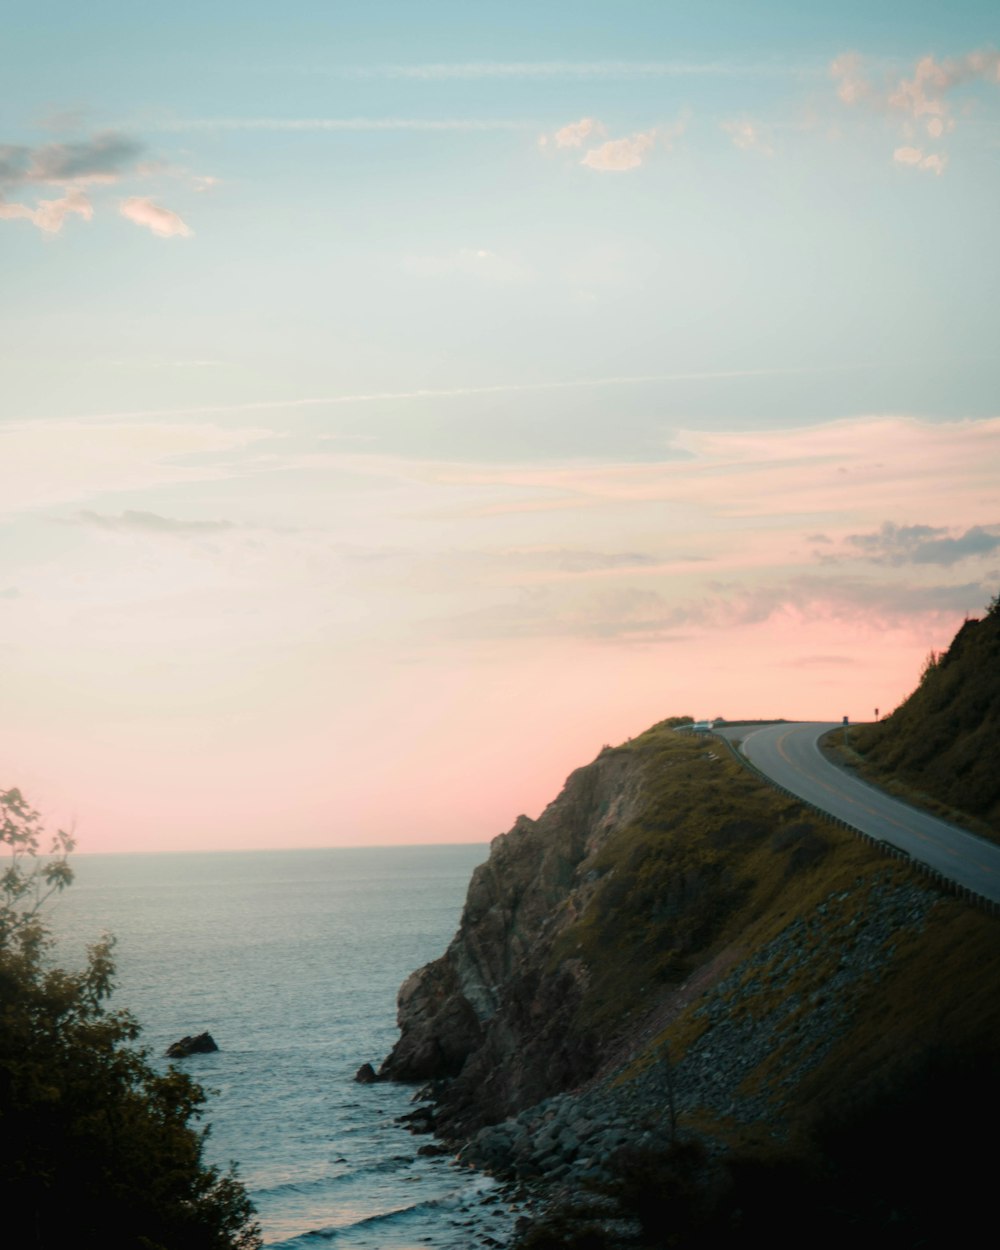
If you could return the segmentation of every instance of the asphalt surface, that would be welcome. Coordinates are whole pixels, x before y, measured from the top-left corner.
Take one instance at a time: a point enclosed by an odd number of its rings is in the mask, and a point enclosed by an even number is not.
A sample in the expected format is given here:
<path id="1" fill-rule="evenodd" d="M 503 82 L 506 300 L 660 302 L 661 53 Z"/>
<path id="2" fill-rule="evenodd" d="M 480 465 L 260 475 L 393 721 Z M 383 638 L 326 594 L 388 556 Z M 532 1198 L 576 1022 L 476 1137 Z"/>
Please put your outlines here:
<path id="1" fill-rule="evenodd" d="M 873 837 L 889 843 L 957 883 L 994 902 L 1000 904 L 1000 847 L 938 818 L 925 813 L 848 774 L 825 759 L 818 748 L 818 739 L 840 722 L 808 722 L 755 727 L 727 727 L 714 731 L 737 745 L 758 770 L 790 792 Z"/>

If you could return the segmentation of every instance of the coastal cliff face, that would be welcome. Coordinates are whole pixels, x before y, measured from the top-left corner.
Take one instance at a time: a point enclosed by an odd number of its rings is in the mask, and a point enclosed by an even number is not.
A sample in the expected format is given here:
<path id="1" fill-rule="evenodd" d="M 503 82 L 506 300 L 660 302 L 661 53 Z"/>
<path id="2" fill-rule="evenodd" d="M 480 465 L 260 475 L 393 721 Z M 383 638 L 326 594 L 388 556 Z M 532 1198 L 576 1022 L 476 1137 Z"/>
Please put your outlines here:
<path id="1" fill-rule="evenodd" d="M 437 1132 L 455 1142 L 561 1093 L 578 1089 L 631 1057 L 652 1054 L 670 1023 L 685 1016 L 692 1001 L 840 887 L 848 912 L 863 906 L 863 874 L 882 864 L 877 855 L 756 780 L 714 739 L 680 731 L 669 720 L 579 769 L 537 821 L 522 817 L 492 844 L 490 858 L 473 875 L 458 933 L 443 956 L 410 976 L 399 994 L 400 1040 L 381 1067 L 380 1078 L 435 1083 Z M 684 1101 L 702 1101 L 703 1075 L 694 1056 Z M 730 1065 L 736 1085 L 746 1074 L 735 1059 Z M 738 1097 L 734 1085 L 718 1103 L 728 1105 Z M 761 1001 L 762 1013 L 782 1007 Z"/>
<path id="2" fill-rule="evenodd" d="M 436 1130 L 478 1162 L 503 1170 L 506 1145 L 477 1154 L 474 1137 L 488 1126 L 534 1114 L 556 1096 L 610 1088 L 632 1090 L 631 1116 L 663 1119 L 667 1084 L 675 1111 L 746 1127 L 765 1121 L 778 1136 L 837 1094 L 880 1078 L 909 1051 L 990 1037 L 1000 1013 L 980 970 L 1000 977 L 997 923 L 942 895 L 907 865 L 830 824 L 749 774 L 716 738 L 681 732 L 668 720 L 573 773 L 559 796 L 535 822 L 523 816 L 492 844 L 489 859 L 473 875 L 458 932 L 442 957 L 411 975 L 398 994 L 400 1039 L 380 1069 L 379 1078 L 432 1084 Z"/>
<path id="3" fill-rule="evenodd" d="M 898 1245 L 925 1244 L 929 1228 L 951 1241 L 957 1215 L 949 1197 L 982 1167 L 978 1121 L 1000 1115 L 1000 921 L 941 891 L 907 862 L 844 831 L 755 778 L 715 738 L 681 731 L 667 720 L 577 770 L 537 822 L 521 816 L 473 876 L 458 932 L 443 956 L 410 976 L 399 993 L 399 1041 L 382 1065 L 379 1078 L 421 1083 L 432 1105 L 413 1113 L 470 1163 L 513 1183 L 515 1194 L 535 1194 L 543 1210 L 518 1244 L 535 1250 L 555 1245 L 620 1250 L 676 1245 L 743 1246 L 753 1230 L 774 1245 L 798 1246 L 807 1225 L 839 1230 L 836 1243 L 865 1231 L 903 1230 Z"/>
<path id="4" fill-rule="evenodd" d="M 443 957 L 416 972 L 403 984 L 398 1002 L 401 1037 L 379 1073 L 383 1078 L 418 1081 L 451 1078 L 443 1117 L 457 1133 L 516 1111 L 592 1075 L 601 1049 L 591 1030 L 572 1028 L 589 970 L 578 958 L 551 959 L 554 942 L 579 915 L 602 872 L 590 866 L 611 835 L 635 818 L 644 800 L 643 761 L 630 753 L 606 751 L 592 764 L 571 774 L 562 793 L 535 822 L 521 815 L 510 831 L 493 840 L 489 859 L 473 875 L 458 932 Z"/>

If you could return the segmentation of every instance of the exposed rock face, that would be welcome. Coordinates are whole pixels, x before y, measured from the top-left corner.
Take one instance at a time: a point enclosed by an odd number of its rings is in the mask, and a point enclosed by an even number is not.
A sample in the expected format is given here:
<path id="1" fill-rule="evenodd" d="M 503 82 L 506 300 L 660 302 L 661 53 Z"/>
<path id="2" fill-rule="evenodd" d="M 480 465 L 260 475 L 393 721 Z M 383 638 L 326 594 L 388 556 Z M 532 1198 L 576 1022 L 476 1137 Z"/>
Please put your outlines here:
<path id="1" fill-rule="evenodd" d="M 883 965 L 870 961 L 852 982 L 843 977 L 873 908 L 888 911 L 891 893 L 877 885 L 885 865 L 880 852 L 817 818 L 797 802 L 755 779 L 716 742 L 679 733 L 666 721 L 572 774 L 559 798 L 535 821 L 522 817 L 492 844 L 490 858 L 473 875 L 458 932 L 444 955 L 408 978 L 399 995 L 400 1039 L 378 1074 L 384 1079 L 430 1082 L 438 1135 L 456 1144 L 548 1100 L 653 1064 L 662 1068 L 661 1048 L 677 1046 L 684 1062 L 665 1061 L 675 1074 L 677 1103 L 733 1118 L 750 1095 L 741 1086 L 749 1071 L 735 1060 L 723 1062 L 696 1001 L 738 966 L 749 991 L 728 990 L 722 1016 L 747 1001 L 753 1037 L 762 1038 L 764 1019 L 789 1017 L 796 1028 L 766 1050 L 783 1056 L 784 1071 L 767 1071 L 766 1098 L 783 1101 L 808 1068 L 788 1066 L 799 1041 L 817 1059 L 846 1044 L 845 1021 L 864 1019 L 864 1010 L 848 1001 L 868 993 Z M 796 933 L 815 951 L 784 988 L 776 966 L 790 957 L 777 938 Z M 893 1024 L 901 1046 L 911 1045 L 915 1021 L 901 1008 Z M 747 1040 L 741 1047 L 754 1069 L 767 1065 L 759 1047 Z M 847 918 L 836 928 L 830 897 L 846 900 Z M 731 1026 L 712 1020 L 715 1038 L 736 1036 Z M 824 1079 L 836 1083 L 847 1064 L 843 1056 Z M 902 922 L 915 941 L 917 919 Z M 722 1067 L 740 1078 L 722 1079 Z"/>
<path id="2" fill-rule="evenodd" d="M 444 956 L 416 972 L 404 984 L 397 999 L 401 1038 L 381 1067 L 380 1078 L 420 1081 L 453 1078 L 439 1096 L 439 1128 L 447 1135 L 459 1135 L 530 1105 L 591 1075 L 601 1058 L 595 1037 L 567 1027 L 585 982 L 586 968 L 578 959 L 562 959 L 549 964 L 548 955 L 555 938 L 574 917 L 592 885 L 577 870 L 614 830 L 628 820 L 642 790 L 642 765 L 631 757 L 607 750 L 592 764 L 573 773 L 559 797 L 536 822 L 523 816 L 492 844 L 490 859 L 476 870 L 470 885 L 459 931 Z"/>
<path id="3" fill-rule="evenodd" d="M 214 1052 L 220 1049 L 210 1034 L 206 1031 L 198 1035 L 189 1035 L 170 1045 L 165 1052 L 166 1057 L 173 1058 L 184 1058 L 193 1054 Z"/>

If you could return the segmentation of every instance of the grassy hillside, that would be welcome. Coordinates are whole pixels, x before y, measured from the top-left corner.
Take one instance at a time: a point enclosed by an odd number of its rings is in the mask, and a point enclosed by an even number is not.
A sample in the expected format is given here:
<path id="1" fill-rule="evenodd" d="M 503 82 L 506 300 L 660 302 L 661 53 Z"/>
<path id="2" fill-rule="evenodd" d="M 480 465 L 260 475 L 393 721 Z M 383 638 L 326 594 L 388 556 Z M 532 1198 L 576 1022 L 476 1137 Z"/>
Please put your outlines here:
<path id="1" fill-rule="evenodd" d="M 581 959 L 587 968 L 586 989 L 573 1026 L 606 1033 L 620 1027 L 623 1017 L 680 984 L 735 942 L 745 945 L 752 934 L 757 941 L 785 926 L 790 916 L 820 905 L 832 889 L 845 885 L 886 862 L 869 847 L 810 813 L 803 805 L 762 783 L 736 761 L 717 739 L 680 736 L 667 721 L 613 751 L 634 758 L 642 773 L 643 801 L 629 822 L 617 830 L 579 870 L 591 883 L 574 901 L 577 918 L 564 929 L 549 955 L 553 966 L 568 958 Z"/>
<path id="2" fill-rule="evenodd" d="M 550 966 L 577 959 L 586 968 L 585 987 L 569 1027 L 601 1036 L 631 1031 L 664 1010 L 670 1023 L 650 1038 L 649 1056 L 666 1040 L 676 1060 L 703 1047 L 713 1026 L 710 1013 L 675 999 L 676 990 L 694 977 L 704 979 L 709 995 L 722 996 L 727 1027 L 742 1015 L 758 1030 L 774 1017 L 769 1051 L 726 1096 L 745 1094 L 756 1108 L 756 1087 L 790 1128 L 840 1099 L 852 1098 L 871 1079 L 888 1080 L 901 1062 L 933 1046 L 978 1053 L 1000 1035 L 1000 923 L 939 892 L 906 863 L 889 857 L 764 784 L 737 763 L 717 740 L 683 738 L 665 724 L 616 749 L 642 759 L 646 803 L 580 869 L 591 885 L 573 898 L 574 919 L 563 929 L 549 953 Z M 905 901 L 899 915 L 891 911 L 897 896 Z M 735 982 L 721 980 L 732 966 Z M 633 1035 L 632 1053 L 644 1048 Z"/>
<path id="3" fill-rule="evenodd" d="M 995 837 L 1000 837 L 1000 771 L 996 763 L 1000 739 L 1000 596 L 983 620 L 966 620 L 946 652 L 930 657 L 917 689 L 883 722 L 854 730 L 851 744 L 873 780 L 891 780 L 983 823 Z"/>
<path id="4" fill-rule="evenodd" d="M 549 969 L 578 963 L 583 991 L 560 1027 L 601 1038 L 603 1094 L 648 1129 L 647 1142 L 623 1148 L 606 1163 L 614 1179 L 599 1186 L 627 1221 L 619 1227 L 577 1191 L 530 1229 L 524 1250 L 729 1247 L 764 1238 L 770 1246 L 877 1244 L 883 1250 L 961 1241 L 989 1207 L 989 1169 L 976 1143 L 982 1126 L 1000 1113 L 1000 921 L 940 891 L 903 860 L 891 858 L 770 788 L 739 766 L 717 740 L 681 737 L 667 723 L 614 750 L 631 755 L 642 775 L 643 802 L 579 868 L 582 886 L 569 899 L 570 918 L 548 952 Z M 676 1139 L 666 1108 L 676 1102 Z"/>

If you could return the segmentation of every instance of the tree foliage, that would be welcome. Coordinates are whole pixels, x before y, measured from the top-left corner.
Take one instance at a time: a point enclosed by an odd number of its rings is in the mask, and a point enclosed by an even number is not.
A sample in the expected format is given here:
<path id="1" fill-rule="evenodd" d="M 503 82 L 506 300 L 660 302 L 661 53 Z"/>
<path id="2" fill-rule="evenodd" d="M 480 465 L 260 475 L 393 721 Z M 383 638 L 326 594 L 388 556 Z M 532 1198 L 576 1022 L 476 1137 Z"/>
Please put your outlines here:
<path id="1" fill-rule="evenodd" d="M 91 1242 L 105 1250 L 253 1250 L 261 1244 L 250 1201 L 234 1172 L 224 1173 L 202 1161 L 206 1131 L 194 1127 L 206 1098 L 200 1086 L 174 1067 L 163 1073 L 155 1072 L 137 1041 L 140 1029 L 131 1014 L 108 1007 L 114 977 L 113 940 L 107 936 L 91 947 L 84 970 L 72 973 L 53 965 L 51 940 L 39 911 L 46 897 L 72 881 L 67 857 L 73 840 L 57 832 L 43 857 L 45 836 L 38 816 L 16 789 L 0 792 L 0 851 L 7 850 L 7 865 L 0 875 L 0 1193 L 10 1220 L 17 1214 L 23 1231 L 17 1244 L 47 1250 Z"/>

